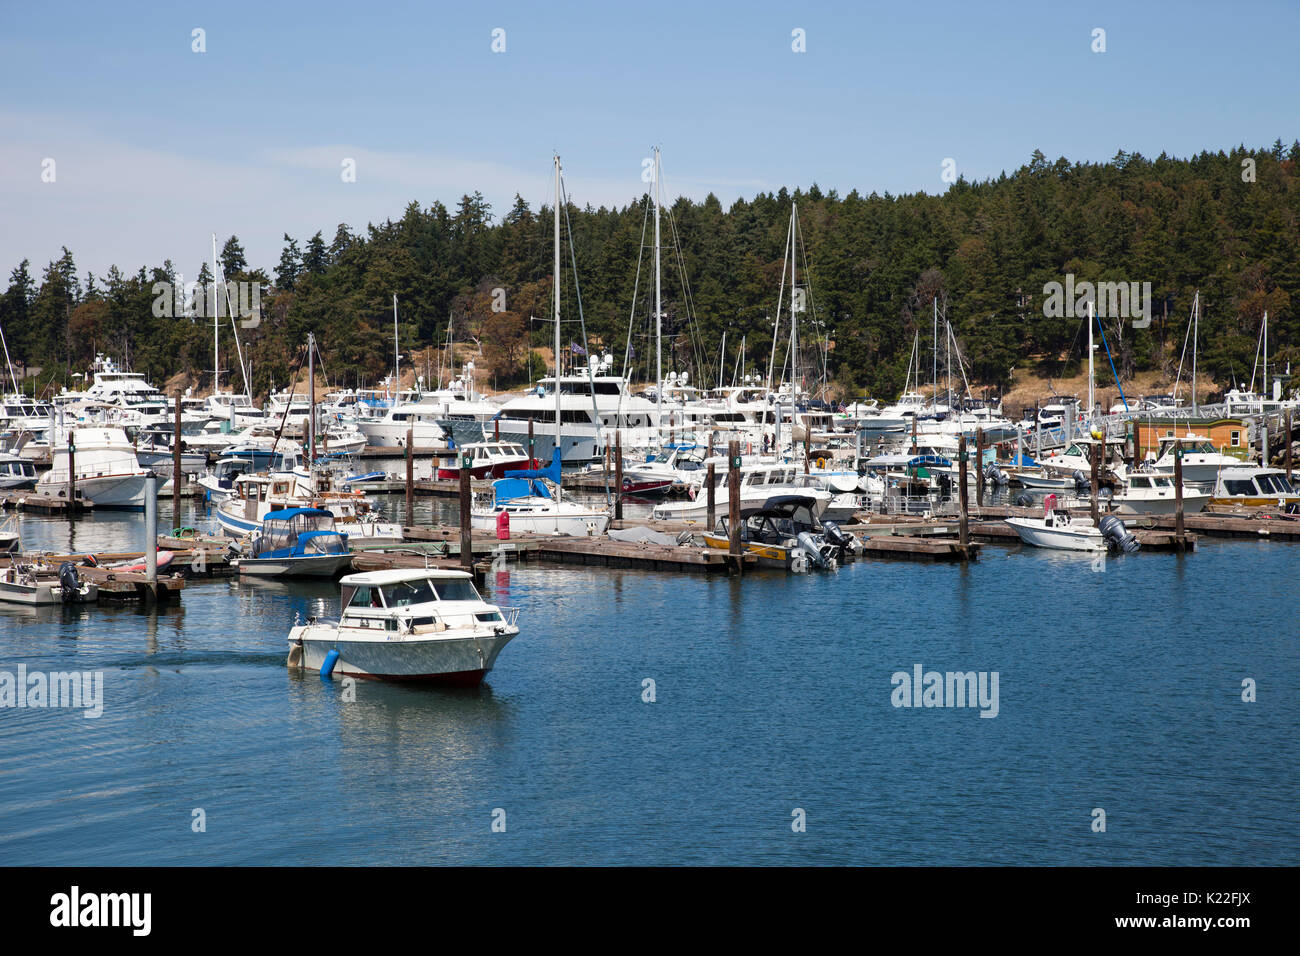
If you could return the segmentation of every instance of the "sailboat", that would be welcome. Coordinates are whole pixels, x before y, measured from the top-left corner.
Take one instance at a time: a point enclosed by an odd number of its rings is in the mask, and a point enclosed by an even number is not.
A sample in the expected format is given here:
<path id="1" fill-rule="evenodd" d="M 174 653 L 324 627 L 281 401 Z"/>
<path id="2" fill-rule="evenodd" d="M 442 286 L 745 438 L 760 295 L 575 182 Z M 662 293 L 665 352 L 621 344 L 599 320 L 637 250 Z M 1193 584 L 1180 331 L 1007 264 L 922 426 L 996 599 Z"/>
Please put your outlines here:
<path id="1" fill-rule="evenodd" d="M 494 482 L 490 503 L 471 509 L 471 527 L 481 530 L 495 530 L 499 520 L 518 532 L 555 535 L 604 535 L 611 519 L 608 510 L 593 508 L 564 499 L 561 485 L 563 452 L 564 391 L 560 388 L 561 335 L 560 296 L 561 266 L 560 212 L 562 199 L 560 158 L 557 154 L 554 158 L 555 190 L 554 225 L 554 270 L 553 274 L 555 381 L 555 440 L 550 463 L 546 468 L 506 471 L 505 477 Z"/>

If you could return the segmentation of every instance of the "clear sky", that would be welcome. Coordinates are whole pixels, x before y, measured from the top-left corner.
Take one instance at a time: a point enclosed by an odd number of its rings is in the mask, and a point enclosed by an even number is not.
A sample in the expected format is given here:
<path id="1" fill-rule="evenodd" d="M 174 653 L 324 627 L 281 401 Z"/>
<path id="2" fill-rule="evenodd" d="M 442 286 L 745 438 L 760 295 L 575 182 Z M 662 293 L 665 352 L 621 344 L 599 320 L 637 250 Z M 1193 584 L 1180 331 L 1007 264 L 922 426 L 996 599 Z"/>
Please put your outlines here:
<path id="1" fill-rule="evenodd" d="M 1300 2 L 1010 2 L 770 3 L 398 3 L 321 0 L 311 3 L 35 3 L 0 0 L 0 270 L 29 257 L 36 272 L 67 244 L 83 273 L 173 262 L 190 279 L 208 254 L 211 233 L 240 236 L 254 265 L 275 266 L 286 230 L 302 242 L 316 231 L 398 217 L 408 201 L 455 203 L 461 194 L 480 189 L 501 215 L 517 191 L 535 206 L 549 198 L 551 151 L 562 154 L 569 193 L 579 203 L 624 205 L 642 193 L 641 160 L 660 144 L 667 192 L 700 198 L 713 191 L 725 202 L 785 185 L 868 192 L 941 191 L 944 159 L 970 180 L 1020 167 L 1037 147 L 1051 159 L 1106 160 L 1120 150 L 1179 155 L 1300 138 L 1295 42 L 1300 35 Z M 194 28 L 205 30 L 206 53 L 192 52 Z M 344 159 L 356 160 L 356 182 L 341 180 Z M 1094 28 L 1105 29 L 1105 53 L 1092 52 Z M 41 182 L 44 159 L 54 159 L 54 182 Z M 496 28 L 505 30 L 505 52 L 492 52 Z M 806 52 L 793 51 L 795 29 L 804 31 Z"/>

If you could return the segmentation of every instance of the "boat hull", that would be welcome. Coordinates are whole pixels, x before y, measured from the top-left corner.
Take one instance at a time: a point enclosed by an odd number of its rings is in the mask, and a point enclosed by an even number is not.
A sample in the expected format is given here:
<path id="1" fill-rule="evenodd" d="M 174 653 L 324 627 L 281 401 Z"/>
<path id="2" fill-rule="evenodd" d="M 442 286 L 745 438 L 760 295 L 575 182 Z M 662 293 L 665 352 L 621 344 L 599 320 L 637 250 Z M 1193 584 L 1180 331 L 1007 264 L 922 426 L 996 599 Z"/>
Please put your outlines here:
<path id="1" fill-rule="evenodd" d="M 1015 530 L 1024 543 L 1037 547 L 1074 551 L 1097 552 L 1109 550 L 1106 540 L 1097 529 L 1086 526 L 1066 528 L 1047 528 L 1032 519 L 1009 518 L 1005 521 Z"/>
<path id="2" fill-rule="evenodd" d="M 81 497 L 92 502 L 98 508 L 112 508 L 144 510 L 146 498 L 146 474 L 109 476 L 77 477 L 76 488 Z M 35 489 L 56 495 L 66 495 L 67 485 L 66 481 L 38 482 Z"/>
<path id="3" fill-rule="evenodd" d="M 277 558 L 244 558 L 237 561 L 240 576 L 261 577 L 299 577 L 332 578 L 351 567 L 352 558 L 350 554 L 337 555 L 332 554 Z"/>
<path id="4" fill-rule="evenodd" d="M 392 640 L 351 640 L 337 628 L 305 625 L 293 628 L 289 638 L 291 647 L 301 638 L 303 651 L 302 667 L 311 670 L 320 671 L 330 650 L 339 650 L 339 657 L 334 669 L 335 674 L 390 681 L 412 681 L 476 686 L 493 667 L 498 655 L 517 633 L 467 635 L 463 637 L 426 638 L 394 635 Z"/>
<path id="5" fill-rule="evenodd" d="M 1177 505 L 1175 498 L 1171 497 L 1126 499 L 1112 498 L 1112 511 L 1119 514 L 1136 516 L 1147 515 L 1171 515 L 1176 513 Z M 1195 514 L 1202 511 L 1211 498 L 1208 494 L 1195 494 L 1184 491 L 1183 508 L 1185 514 Z"/>

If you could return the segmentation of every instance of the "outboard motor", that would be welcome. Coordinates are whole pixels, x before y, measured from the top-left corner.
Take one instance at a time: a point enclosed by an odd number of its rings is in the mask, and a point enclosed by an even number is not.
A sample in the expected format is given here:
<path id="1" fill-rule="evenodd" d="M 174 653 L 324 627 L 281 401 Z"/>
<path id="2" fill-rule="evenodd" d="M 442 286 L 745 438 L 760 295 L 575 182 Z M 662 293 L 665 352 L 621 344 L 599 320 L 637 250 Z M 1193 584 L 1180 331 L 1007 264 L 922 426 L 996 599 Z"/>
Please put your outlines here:
<path id="1" fill-rule="evenodd" d="M 995 462 L 989 462 L 985 469 L 985 477 L 998 486 L 1006 486 L 1009 482 L 1008 477 Z"/>
<path id="2" fill-rule="evenodd" d="M 61 589 L 61 598 L 64 603 L 73 603 L 79 594 L 81 585 L 75 562 L 66 561 L 59 566 L 59 578 Z"/>
<path id="3" fill-rule="evenodd" d="M 796 536 L 796 540 L 800 549 L 807 554 L 813 566 L 820 569 L 828 567 L 828 558 L 815 536 L 809 532 L 803 531 Z"/>
<path id="4" fill-rule="evenodd" d="M 1018 507 L 1032 507 L 1034 504 L 1033 496 L 1027 492 L 1020 492 L 1013 501 L 1013 504 Z"/>
<path id="5" fill-rule="evenodd" d="M 1090 475 L 1081 469 L 1076 469 L 1072 476 L 1076 487 L 1076 492 L 1082 492 L 1091 488 L 1091 480 Z"/>
<path id="6" fill-rule="evenodd" d="M 851 549 L 854 538 L 845 532 L 834 521 L 822 521 L 821 526 L 825 540 L 834 547 L 842 549 Z"/>
<path id="7" fill-rule="evenodd" d="M 1110 545 L 1116 549 L 1129 554 L 1137 552 L 1140 548 L 1140 544 L 1132 533 L 1128 531 L 1123 521 L 1116 516 L 1112 514 L 1102 517 L 1099 523 L 1099 528 L 1103 536 Z"/>

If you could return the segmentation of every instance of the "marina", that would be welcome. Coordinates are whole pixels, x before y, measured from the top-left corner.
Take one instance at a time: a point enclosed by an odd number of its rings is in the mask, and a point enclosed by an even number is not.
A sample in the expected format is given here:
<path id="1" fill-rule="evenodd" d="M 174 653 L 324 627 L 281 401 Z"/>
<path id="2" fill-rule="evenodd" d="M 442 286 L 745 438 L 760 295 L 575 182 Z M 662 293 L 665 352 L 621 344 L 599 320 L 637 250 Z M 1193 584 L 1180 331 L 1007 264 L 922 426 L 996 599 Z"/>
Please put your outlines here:
<path id="1" fill-rule="evenodd" d="M 264 935 L 333 943 L 422 917 L 406 868 L 452 867 L 470 889 L 522 866 L 555 886 L 581 866 L 612 896 L 623 868 L 888 868 L 881 908 L 898 927 L 1004 926 L 1007 940 L 1104 927 L 1242 929 L 1258 873 L 1300 864 L 1300 642 L 1300 157 L 1288 71 L 1300 14 L 1276 4 L 1245 18 L 1209 6 L 1189 17 L 1127 4 L 1088 19 L 1050 4 L 987 12 L 962 6 L 639 10 L 434 5 L 348 9 L 325 4 L 212 9 L 191 20 L 81 4 L 63 19 L 16 7 L 0 42 L 8 83 L 0 301 L 0 863 L 17 870 L 16 926 L 190 942 L 226 914 Z M 543 896 L 490 896 L 522 928 Z"/>

